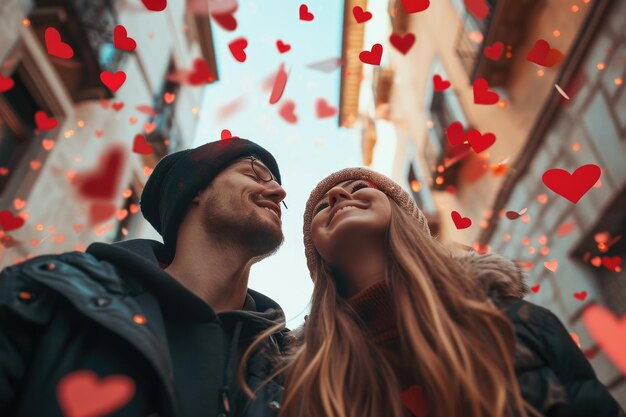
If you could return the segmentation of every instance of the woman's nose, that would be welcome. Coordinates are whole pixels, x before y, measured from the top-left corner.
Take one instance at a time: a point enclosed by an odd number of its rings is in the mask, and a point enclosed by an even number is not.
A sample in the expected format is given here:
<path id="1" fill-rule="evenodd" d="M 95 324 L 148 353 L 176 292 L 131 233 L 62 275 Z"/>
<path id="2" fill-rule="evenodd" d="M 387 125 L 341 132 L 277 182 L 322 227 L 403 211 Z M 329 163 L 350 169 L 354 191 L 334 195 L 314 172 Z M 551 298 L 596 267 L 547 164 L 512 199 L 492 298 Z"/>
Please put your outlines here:
<path id="1" fill-rule="evenodd" d="M 350 193 L 347 192 L 343 187 L 337 186 L 330 190 L 328 194 L 329 198 L 329 204 L 331 207 L 343 200 L 352 198 Z"/>

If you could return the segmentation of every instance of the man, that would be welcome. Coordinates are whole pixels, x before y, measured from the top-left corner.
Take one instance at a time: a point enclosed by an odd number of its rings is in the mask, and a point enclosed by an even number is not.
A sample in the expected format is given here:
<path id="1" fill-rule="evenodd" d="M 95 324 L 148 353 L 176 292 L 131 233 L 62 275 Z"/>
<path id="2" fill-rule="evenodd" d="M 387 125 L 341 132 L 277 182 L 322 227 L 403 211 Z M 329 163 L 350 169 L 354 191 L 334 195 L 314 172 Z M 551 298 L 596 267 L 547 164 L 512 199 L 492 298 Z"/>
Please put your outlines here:
<path id="1" fill-rule="evenodd" d="M 98 416 L 276 416 L 283 387 L 275 382 L 265 385 L 250 402 L 236 385 L 239 357 L 255 336 L 285 318 L 276 302 L 246 287 L 251 265 L 276 251 L 283 241 L 280 204 L 285 196 L 277 163 L 268 151 L 249 140 L 234 138 L 226 142 L 219 141 L 171 154 L 160 160 L 141 193 L 141 213 L 163 237 L 164 244 L 143 238 L 110 244 L 92 243 L 84 253 L 76 251 L 35 257 L 23 263 L 5 268 L 0 274 L 0 416 L 58 416 L 75 417 Z M 273 334 L 265 347 L 250 358 L 245 376 L 250 385 L 258 385 L 271 367 L 267 359 L 282 352 L 283 332 Z"/>

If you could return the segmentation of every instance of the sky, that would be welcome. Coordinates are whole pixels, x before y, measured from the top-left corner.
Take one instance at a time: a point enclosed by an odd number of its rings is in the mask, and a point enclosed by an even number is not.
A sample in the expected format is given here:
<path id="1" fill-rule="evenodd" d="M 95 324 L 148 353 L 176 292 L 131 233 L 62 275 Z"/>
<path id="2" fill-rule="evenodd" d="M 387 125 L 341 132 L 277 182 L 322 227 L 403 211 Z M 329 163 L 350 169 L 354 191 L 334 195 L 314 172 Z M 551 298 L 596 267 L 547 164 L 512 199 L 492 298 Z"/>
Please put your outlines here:
<path id="1" fill-rule="evenodd" d="M 308 311 L 313 285 L 306 265 L 302 231 L 304 206 L 311 191 L 319 181 L 332 172 L 351 166 L 362 166 L 361 138 L 359 130 L 339 128 L 337 116 L 319 119 L 316 115 L 315 106 L 317 100 L 322 97 L 333 107 L 339 107 L 340 81 L 340 69 L 327 73 L 306 66 L 324 60 L 341 57 L 343 14 L 343 1 L 311 1 L 307 4 L 314 17 L 312 21 L 299 21 L 299 8 L 302 3 L 282 0 L 241 0 L 235 16 L 239 24 L 234 32 L 226 31 L 213 22 L 213 34 L 220 81 L 206 86 L 194 146 L 219 139 L 222 129 L 228 129 L 233 135 L 252 140 L 269 150 L 279 163 L 288 209 L 283 209 L 284 244 L 276 254 L 254 265 L 251 271 L 249 287 L 274 299 L 284 309 L 289 329 L 302 324 Z M 277 71 L 282 62 L 288 72 L 288 80 L 282 99 L 275 105 L 269 105 L 270 91 L 263 91 L 261 86 L 269 76 Z M 245 62 L 240 63 L 233 57 L 228 47 L 231 41 L 242 36 L 248 40 Z M 294 100 L 297 123 L 291 125 L 278 115 L 280 105 L 286 100 Z M 290 51 L 281 55 L 276 46 L 277 39 L 291 45 Z M 225 119 L 218 116 L 230 105 L 238 109 Z"/>

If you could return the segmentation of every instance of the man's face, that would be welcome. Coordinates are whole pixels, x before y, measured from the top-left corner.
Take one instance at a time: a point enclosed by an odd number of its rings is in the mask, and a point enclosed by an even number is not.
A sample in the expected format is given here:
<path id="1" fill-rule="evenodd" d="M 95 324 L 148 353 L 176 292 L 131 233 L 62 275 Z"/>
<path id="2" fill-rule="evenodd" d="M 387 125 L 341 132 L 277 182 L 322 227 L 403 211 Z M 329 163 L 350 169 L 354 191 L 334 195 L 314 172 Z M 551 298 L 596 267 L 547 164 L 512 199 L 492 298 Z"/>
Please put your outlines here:
<path id="1" fill-rule="evenodd" d="M 282 231 L 281 210 L 280 204 L 287 194 L 284 190 L 275 180 L 265 182 L 258 178 L 253 169 L 250 158 L 243 158 L 237 160 L 215 177 L 210 186 L 201 191 L 194 200 L 199 202 L 201 215 L 200 222 L 207 234 L 214 236 L 226 243 L 234 244 L 248 249 L 256 256 L 268 254 L 278 249 L 284 239 Z M 260 160 L 255 160 L 255 166 L 266 167 Z"/>

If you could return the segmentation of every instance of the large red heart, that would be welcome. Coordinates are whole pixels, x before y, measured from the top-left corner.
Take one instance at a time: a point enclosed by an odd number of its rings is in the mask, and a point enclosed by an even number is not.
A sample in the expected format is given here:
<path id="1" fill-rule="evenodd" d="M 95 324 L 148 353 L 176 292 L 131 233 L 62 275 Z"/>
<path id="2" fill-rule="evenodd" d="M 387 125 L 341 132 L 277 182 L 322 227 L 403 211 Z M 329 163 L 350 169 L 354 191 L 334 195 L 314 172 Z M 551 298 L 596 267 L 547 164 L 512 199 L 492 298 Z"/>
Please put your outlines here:
<path id="1" fill-rule="evenodd" d="M 471 226 L 472 222 L 470 218 L 461 216 L 461 214 L 460 213 L 456 211 L 452 211 L 451 214 L 452 219 L 457 229 L 462 230 L 460 229 L 465 229 Z"/>
<path id="2" fill-rule="evenodd" d="M 104 85 L 111 90 L 112 93 L 115 93 L 124 83 L 126 79 L 126 73 L 122 71 L 118 71 L 114 74 L 108 71 L 104 71 L 100 73 L 100 78 Z"/>
<path id="3" fill-rule="evenodd" d="M 391 34 L 389 39 L 391 44 L 400 52 L 404 55 L 406 55 L 413 45 L 416 39 L 415 35 L 412 33 L 407 33 L 402 36 L 395 33 Z"/>
<path id="4" fill-rule="evenodd" d="M 284 53 L 288 52 L 291 48 L 291 45 L 285 43 L 281 40 L 278 40 L 276 43 L 277 48 L 281 54 Z"/>
<path id="5" fill-rule="evenodd" d="M 495 143 L 496 138 L 493 133 L 489 133 L 481 134 L 478 130 L 472 129 L 467 134 L 467 139 L 470 145 L 476 153 L 480 153 Z"/>
<path id="6" fill-rule="evenodd" d="M 59 58 L 66 59 L 72 58 L 74 56 L 74 52 L 70 45 L 61 41 L 61 36 L 57 29 L 52 27 L 48 27 L 45 32 L 45 39 L 46 47 L 48 54 Z"/>
<path id="7" fill-rule="evenodd" d="M 477 78 L 474 83 L 473 87 L 474 99 L 474 104 L 480 104 L 489 105 L 497 103 L 499 99 L 499 95 L 493 91 L 489 91 L 489 86 L 487 80 L 483 78 Z"/>
<path id="8" fill-rule="evenodd" d="M 195 86 L 205 84 L 213 81 L 213 77 L 211 73 L 208 65 L 205 60 L 201 58 L 197 58 L 193 64 L 193 70 L 188 76 L 187 80 L 190 85 Z"/>
<path id="9" fill-rule="evenodd" d="M 443 91 L 450 87 L 451 84 L 450 81 L 444 80 L 442 78 L 439 74 L 437 74 L 433 76 L 433 80 L 434 90 L 437 92 Z"/>
<path id="10" fill-rule="evenodd" d="M 547 67 L 551 67 L 556 65 L 561 62 L 564 56 L 558 49 L 551 48 L 549 43 L 546 41 L 541 39 L 537 40 L 530 52 L 528 53 L 527 58 L 528 60 L 541 66 Z"/>
<path id="11" fill-rule="evenodd" d="M 316 112 L 318 118 L 324 118 L 331 117 L 337 114 L 337 108 L 330 105 L 327 102 L 324 98 L 319 98 L 316 103 Z"/>
<path id="12" fill-rule="evenodd" d="M 17 229 L 23 226 L 25 222 L 24 218 L 19 216 L 15 216 L 8 210 L 2 210 L 0 213 L 0 225 L 5 232 Z"/>
<path id="13" fill-rule="evenodd" d="M 167 0 L 142 0 L 142 2 L 146 8 L 147 9 L 151 11 L 157 11 L 155 12 L 161 11 L 165 9 L 167 5 Z"/>
<path id="14" fill-rule="evenodd" d="M 359 55 L 359 59 L 364 63 L 372 65 L 380 65 L 383 49 L 382 44 L 377 43 L 372 46 L 371 51 L 366 51 L 368 50 L 362 51 Z"/>
<path id="15" fill-rule="evenodd" d="M 73 182 L 77 187 L 79 195 L 87 199 L 112 199 L 116 197 L 118 185 L 125 160 L 125 152 L 124 147 L 116 146 L 109 149 L 101 156 L 99 166 L 95 169 L 86 173 L 77 174 Z"/>
<path id="16" fill-rule="evenodd" d="M 119 409 L 128 403 L 135 393 L 135 382 L 126 375 L 113 375 L 100 379 L 96 373 L 88 370 L 79 370 L 64 376 L 57 385 L 57 397 L 65 417 L 93 417 L 106 416 Z"/>
<path id="17" fill-rule="evenodd" d="M 212 13 L 211 16 L 223 29 L 230 31 L 236 30 L 237 26 L 237 21 L 232 12 L 229 13 Z"/>
<path id="18" fill-rule="evenodd" d="M 134 139 L 132 151 L 136 153 L 141 154 L 147 155 L 152 154 L 153 148 L 147 141 L 146 137 L 141 134 L 137 134 Z"/>
<path id="19" fill-rule="evenodd" d="M 426 10 L 430 5 L 430 0 L 402 0 L 403 7 L 404 7 L 406 12 L 409 14 L 420 12 Z"/>
<path id="20" fill-rule="evenodd" d="M 363 23 L 371 19 L 372 17 L 372 13 L 368 11 L 364 11 L 362 7 L 360 6 L 356 6 L 352 8 L 353 15 L 357 23 Z"/>
<path id="21" fill-rule="evenodd" d="M 58 121 L 52 117 L 48 117 L 45 111 L 37 111 L 35 114 L 35 121 L 39 130 L 48 130 L 55 129 L 58 125 Z"/>
<path id="22" fill-rule="evenodd" d="M 241 62 L 245 62 L 247 57 L 244 49 L 248 46 L 248 41 L 244 37 L 240 37 L 230 42 L 228 46 L 233 56 L 237 61 Z"/>
<path id="23" fill-rule="evenodd" d="M 582 316 L 583 322 L 589 333 L 599 347 L 623 374 L 626 374 L 626 315 L 621 318 L 615 316 L 611 311 L 600 305 L 592 305 L 583 310 Z"/>
<path id="24" fill-rule="evenodd" d="M 598 180 L 601 174 L 601 169 L 597 165 L 591 164 L 587 164 L 576 169 L 572 174 L 562 169 L 555 168 L 544 172 L 542 178 L 543 182 L 546 186 L 557 194 L 576 204 L 580 199 Z"/>
<path id="25" fill-rule="evenodd" d="M 460 145 L 464 143 L 466 139 L 464 128 L 461 122 L 457 121 L 449 125 L 446 130 L 446 135 L 450 144 L 454 146 Z"/>
<path id="26" fill-rule="evenodd" d="M 132 51 L 136 49 L 136 41 L 133 39 L 127 36 L 127 32 L 126 28 L 122 25 L 117 25 L 114 30 L 114 46 L 119 49 L 128 51 Z"/>
<path id="27" fill-rule="evenodd" d="M 499 60 L 502 54 L 504 49 L 504 45 L 502 42 L 498 41 L 491 45 L 492 46 L 485 47 L 484 51 L 484 55 L 491 59 L 495 61 Z"/>
<path id="28" fill-rule="evenodd" d="M 282 96 L 285 87 L 288 79 L 286 71 L 284 69 L 284 63 L 281 64 L 275 78 L 272 89 L 269 102 L 270 104 L 274 104 L 279 101 Z"/>
<path id="29" fill-rule="evenodd" d="M 302 4 L 299 9 L 299 14 L 300 20 L 307 21 L 311 21 L 314 19 L 314 15 L 308 11 L 308 7 L 306 4 Z"/>
<path id="30" fill-rule="evenodd" d="M 413 385 L 408 388 L 400 393 L 400 398 L 405 407 L 410 411 L 413 416 L 418 417 L 427 417 L 429 410 L 429 406 L 428 401 L 423 389 L 420 385 Z"/>
<path id="31" fill-rule="evenodd" d="M 464 0 L 464 3 L 469 12 L 473 14 L 477 19 L 483 19 L 487 16 L 489 12 L 489 8 L 487 2 L 484 0 Z"/>
<path id="32" fill-rule="evenodd" d="M 1 75 L 3 74 L 0 74 L 0 93 L 6 92 L 7 91 L 14 87 L 14 81 L 12 78 L 8 77 L 6 78 Z"/>
<path id="33" fill-rule="evenodd" d="M 289 123 L 294 124 L 297 122 L 297 117 L 294 112 L 295 108 L 295 104 L 293 101 L 289 100 L 284 102 L 279 111 L 279 114 L 283 119 Z"/>

